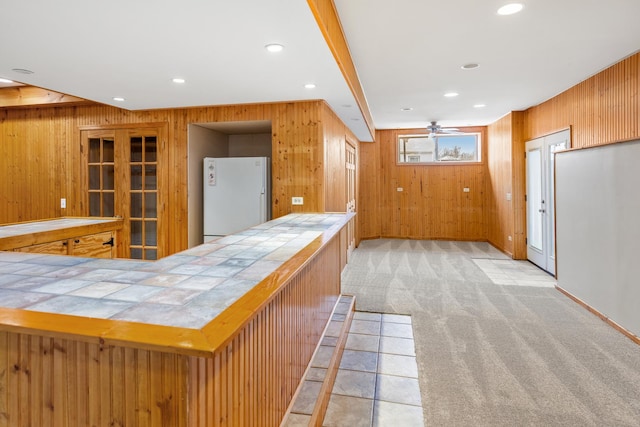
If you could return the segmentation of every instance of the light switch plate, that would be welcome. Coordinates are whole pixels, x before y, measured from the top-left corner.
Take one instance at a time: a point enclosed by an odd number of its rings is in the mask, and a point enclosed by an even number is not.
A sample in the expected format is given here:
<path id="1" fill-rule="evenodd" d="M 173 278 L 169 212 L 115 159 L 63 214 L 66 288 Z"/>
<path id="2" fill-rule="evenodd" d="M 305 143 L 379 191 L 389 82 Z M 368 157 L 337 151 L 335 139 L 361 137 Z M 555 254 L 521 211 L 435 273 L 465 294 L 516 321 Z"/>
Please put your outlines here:
<path id="1" fill-rule="evenodd" d="M 466 187 L 464 187 L 463 190 L 463 192 L 467 193 L 470 192 L 470 188 Z"/>
<path id="2" fill-rule="evenodd" d="M 292 205 L 303 205 L 303 197 L 292 197 Z"/>
<path id="3" fill-rule="evenodd" d="M 397 191 L 400 192 L 404 191 L 403 190 L 403 188 L 401 187 L 397 187 Z"/>

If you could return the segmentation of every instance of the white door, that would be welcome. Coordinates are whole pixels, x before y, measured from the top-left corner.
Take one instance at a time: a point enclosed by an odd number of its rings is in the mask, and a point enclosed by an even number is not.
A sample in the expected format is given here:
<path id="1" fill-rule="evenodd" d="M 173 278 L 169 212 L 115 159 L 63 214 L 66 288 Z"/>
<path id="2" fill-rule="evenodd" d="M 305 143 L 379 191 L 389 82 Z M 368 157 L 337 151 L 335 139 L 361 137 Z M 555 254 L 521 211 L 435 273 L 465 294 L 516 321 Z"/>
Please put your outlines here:
<path id="1" fill-rule="evenodd" d="M 527 212 L 527 255 L 529 260 L 551 274 L 555 274 L 555 220 L 554 215 L 555 211 L 554 202 L 554 152 L 570 148 L 570 131 L 566 130 L 526 142 Z"/>

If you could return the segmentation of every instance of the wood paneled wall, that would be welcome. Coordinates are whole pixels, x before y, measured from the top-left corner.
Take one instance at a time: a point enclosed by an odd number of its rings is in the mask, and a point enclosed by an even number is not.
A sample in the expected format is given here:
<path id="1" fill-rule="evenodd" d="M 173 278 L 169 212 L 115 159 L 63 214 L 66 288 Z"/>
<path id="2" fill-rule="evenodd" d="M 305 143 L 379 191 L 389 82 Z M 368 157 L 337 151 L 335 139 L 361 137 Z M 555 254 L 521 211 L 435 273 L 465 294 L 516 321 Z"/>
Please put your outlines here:
<path id="1" fill-rule="evenodd" d="M 75 427 L 80 426 L 188 426 L 186 402 L 184 398 L 187 394 L 187 382 L 181 379 L 187 377 L 188 367 L 186 356 L 129 348 L 101 345 L 72 340 L 0 331 L 0 391 L 0 427 L 39 426 Z"/>
<path id="2" fill-rule="evenodd" d="M 366 238 L 384 237 L 424 239 L 487 240 L 487 222 L 485 208 L 486 178 L 486 160 L 479 164 L 456 165 L 400 165 L 396 164 L 398 135 L 424 133 L 424 129 L 403 129 L 399 130 L 380 130 L 376 132 L 376 143 L 371 147 L 364 143 L 360 144 L 360 164 L 362 168 L 360 196 L 362 202 L 359 216 L 361 223 L 361 237 Z M 481 132 L 482 140 L 486 142 L 486 129 L 482 128 L 464 128 L 470 132 Z M 483 142 L 482 158 L 487 159 L 486 143 Z M 462 192 L 464 187 L 471 188 L 469 193 Z M 404 191 L 397 191 L 400 186 Z"/>
<path id="3" fill-rule="evenodd" d="M 524 119 L 524 112 L 511 112 L 488 127 L 488 181 L 487 202 L 488 224 L 488 241 L 501 250 L 517 259 L 522 258 L 522 251 L 526 236 L 525 207 L 525 198 L 526 182 L 522 172 L 525 166 L 523 133 Z M 507 193 L 511 193 L 511 200 L 507 200 Z M 526 247 L 523 255 L 526 257 Z"/>
<path id="4" fill-rule="evenodd" d="M 572 135 L 572 147 L 580 148 L 640 138 L 640 52 L 599 73 L 538 106 L 530 108 L 526 113 L 525 132 L 525 139 L 529 140 L 571 127 Z"/>
<path id="5" fill-rule="evenodd" d="M 342 228 L 332 235 L 318 238 L 230 307 L 203 329 L 213 347 L 207 357 L 172 352 L 171 346 L 182 343 L 169 342 L 165 351 L 136 348 L 136 339 L 122 340 L 126 347 L 109 344 L 95 336 L 73 338 L 72 334 L 31 330 L 26 334 L 9 325 L 9 330 L 0 330 L 0 427 L 43 426 L 71 427 L 84 426 L 169 426 L 173 427 L 252 426 L 279 426 L 304 374 L 340 294 L 340 275 L 346 250 L 343 243 L 346 230 Z M 172 338 L 162 335 L 165 340 L 189 339 L 179 332 Z"/>
<path id="6" fill-rule="evenodd" d="M 525 203 L 519 194 L 525 194 L 526 176 L 524 157 L 524 142 L 570 127 L 572 135 L 572 147 L 579 148 L 631 140 L 640 138 L 640 53 L 625 59 L 549 100 L 524 112 L 514 112 L 489 127 L 489 174 L 491 179 L 488 203 L 492 215 L 497 215 L 498 219 L 489 222 L 489 240 L 499 248 L 512 254 L 515 259 L 526 259 L 526 220 Z M 513 199 L 510 207 L 500 199 L 511 184 Z M 513 243 L 511 252 L 503 237 L 511 230 L 513 234 Z M 503 172 L 505 168 L 511 170 L 511 177 Z M 511 162 L 508 158 L 509 146 L 511 150 Z"/>
<path id="7" fill-rule="evenodd" d="M 381 237 L 380 198 L 379 178 L 380 166 L 380 148 L 378 143 L 360 143 L 359 148 L 358 179 L 357 179 L 360 197 L 358 203 L 357 210 L 358 214 L 357 218 L 360 238 L 372 239 Z"/>
<path id="8" fill-rule="evenodd" d="M 346 184 L 347 186 L 345 165 L 346 159 L 345 155 L 346 149 L 347 139 L 353 143 L 356 149 L 356 158 L 358 158 L 358 150 L 359 145 L 355 136 L 328 106 L 325 103 L 323 118 L 323 132 L 326 157 L 326 165 L 325 169 L 326 173 L 325 186 L 325 210 L 328 212 L 346 212 L 346 205 L 347 201 Z"/>
<path id="9" fill-rule="evenodd" d="M 80 146 L 79 128 L 104 125 L 130 127 L 146 123 L 167 123 L 167 154 L 168 164 L 162 166 L 169 171 L 168 183 L 163 189 L 167 218 L 171 219 L 159 233 L 159 242 L 164 245 L 164 254 L 170 254 L 187 248 L 188 240 L 187 195 L 188 166 L 187 127 L 191 123 L 262 120 L 272 120 L 272 212 L 274 218 L 293 212 L 322 212 L 335 209 L 345 203 L 340 199 L 341 193 L 335 195 L 325 186 L 340 187 L 340 182 L 325 182 L 327 161 L 331 171 L 339 169 L 332 162 L 341 160 L 334 156 L 345 137 L 344 126 L 323 101 L 298 102 L 141 111 L 129 111 L 101 105 L 75 107 L 8 109 L 0 109 L 0 223 L 14 222 L 55 217 L 63 215 L 81 216 L 89 214 L 81 201 L 86 197 L 79 193 L 84 176 Z M 293 206 L 290 199 L 294 196 L 304 196 L 304 206 Z M 67 198 L 67 209 L 60 209 L 60 198 Z M 325 199 L 327 192 L 331 195 L 328 210 Z M 331 154 L 325 158 L 325 143 Z M 325 142 L 324 130 L 330 133 Z"/>
<path id="10" fill-rule="evenodd" d="M 511 204 L 507 199 L 506 195 L 513 192 L 512 185 L 512 178 L 513 174 L 512 167 L 512 115 L 508 114 L 488 127 L 488 137 L 490 142 L 488 148 L 488 174 L 487 197 L 488 227 L 488 240 L 495 246 L 508 253 L 513 253 L 513 242 L 508 240 L 513 233 L 513 210 Z"/>

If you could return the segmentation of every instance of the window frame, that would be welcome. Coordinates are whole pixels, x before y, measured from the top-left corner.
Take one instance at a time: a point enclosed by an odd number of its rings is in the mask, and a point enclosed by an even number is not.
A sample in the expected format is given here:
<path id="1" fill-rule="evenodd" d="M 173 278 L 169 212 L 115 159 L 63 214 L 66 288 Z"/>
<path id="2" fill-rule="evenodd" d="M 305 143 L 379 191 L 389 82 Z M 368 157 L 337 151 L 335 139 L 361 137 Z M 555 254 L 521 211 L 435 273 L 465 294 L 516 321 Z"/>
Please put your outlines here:
<path id="1" fill-rule="evenodd" d="M 477 165 L 483 163 L 482 148 L 482 132 L 478 131 L 473 131 L 469 132 L 462 132 L 454 134 L 436 134 L 434 137 L 434 148 L 432 152 L 425 151 L 424 153 L 433 153 L 433 157 L 437 156 L 438 150 L 438 138 L 449 138 L 457 136 L 467 136 L 474 135 L 476 140 L 476 159 L 472 160 L 442 160 L 420 161 L 415 161 L 416 153 L 408 153 L 405 146 L 404 151 L 401 146 L 403 138 L 405 141 L 410 138 L 428 138 L 430 134 L 400 134 L 397 136 L 395 153 L 396 159 L 396 164 L 400 166 L 433 165 Z M 400 160 L 404 155 L 405 161 Z M 413 160 L 408 159 L 410 156 L 414 158 Z M 418 156 L 420 155 L 418 151 Z"/>

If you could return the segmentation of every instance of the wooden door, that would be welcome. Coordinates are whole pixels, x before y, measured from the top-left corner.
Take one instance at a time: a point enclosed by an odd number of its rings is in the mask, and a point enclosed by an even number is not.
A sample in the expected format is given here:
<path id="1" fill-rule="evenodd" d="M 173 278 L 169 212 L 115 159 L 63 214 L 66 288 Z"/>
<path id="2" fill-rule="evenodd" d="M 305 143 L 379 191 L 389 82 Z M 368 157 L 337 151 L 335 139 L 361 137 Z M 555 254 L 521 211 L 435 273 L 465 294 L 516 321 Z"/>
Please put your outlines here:
<path id="1" fill-rule="evenodd" d="M 123 227 L 116 239 L 117 244 L 116 253 L 118 257 L 150 260 L 154 260 L 164 256 L 164 248 L 159 242 L 158 236 L 161 232 L 163 200 L 165 196 L 159 190 L 164 179 L 160 168 L 165 151 L 162 142 L 163 128 L 156 125 L 122 129 L 94 129 L 81 131 L 82 150 L 86 163 L 86 211 L 89 216 L 123 217 Z"/>
<path id="2" fill-rule="evenodd" d="M 346 178 L 346 196 L 347 201 L 346 206 L 346 212 L 356 212 L 356 148 L 347 140 L 345 158 Z M 356 221 L 352 219 L 347 226 L 347 261 L 355 247 L 356 240 L 355 237 L 356 232 L 355 227 Z"/>

